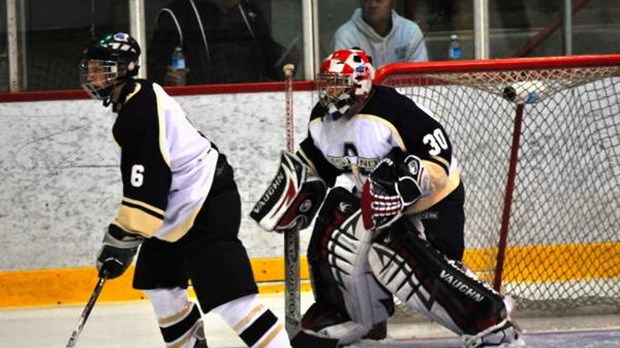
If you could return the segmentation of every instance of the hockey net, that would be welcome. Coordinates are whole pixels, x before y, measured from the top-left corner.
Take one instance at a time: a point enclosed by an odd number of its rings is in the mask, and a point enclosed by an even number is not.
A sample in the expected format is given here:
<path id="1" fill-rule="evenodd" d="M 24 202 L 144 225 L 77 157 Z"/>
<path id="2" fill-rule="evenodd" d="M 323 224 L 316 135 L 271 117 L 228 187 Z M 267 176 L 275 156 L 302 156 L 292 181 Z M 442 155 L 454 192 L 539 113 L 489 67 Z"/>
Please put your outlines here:
<path id="1" fill-rule="evenodd" d="M 466 191 L 466 250 L 464 261 L 482 279 L 516 299 L 518 308 L 556 312 L 571 311 L 578 307 L 605 307 L 620 310 L 620 157 L 620 55 L 520 59 L 391 64 L 378 71 L 375 83 L 393 86 L 432 112 L 446 128 L 461 168 Z"/>

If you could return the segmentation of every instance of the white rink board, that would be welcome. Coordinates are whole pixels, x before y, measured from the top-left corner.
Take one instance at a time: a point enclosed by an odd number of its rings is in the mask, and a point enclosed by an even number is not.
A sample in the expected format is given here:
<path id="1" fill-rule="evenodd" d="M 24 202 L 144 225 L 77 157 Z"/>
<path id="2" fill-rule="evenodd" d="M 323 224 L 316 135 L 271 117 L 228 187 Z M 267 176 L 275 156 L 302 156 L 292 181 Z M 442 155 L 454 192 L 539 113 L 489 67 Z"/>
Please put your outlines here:
<path id="1" fill-rule="evenodd" d="M 0 103 L 0 172 L 2 176 L 0 207 L 0 240 L 4 249 L 0 256 L 0 270 L 38 269 L 92 266 L 105 228 L 114 217 L 121 195 L 120 177 L 110 131 L 115 116 L 98 101 L 88 100 Z M 240 235 L 246 246 L 251 258 L 281 257 L 283 252 L 283 236 L 264 232 L 248 217 L 249 211 L 277 170 L 280 151 L 285 148 L 285 104 L 283 92 L 265 92 L 177 97 L 194 124 L 226 154 L 234 168 L 243 203 L 243 217 Z M 296 144 L 305 137 L 307 120 L 312 107 L 316 101 L 316 93 L 307 91 L 294 93 L 295 133 Z M 530 236 L 520 239 L 535 244 L 543 240 L 544 234 L 530 228 L 524 229 Z M 504 189 L 504 176 L 498 179 L 502 184 L 487 182 L 482 190 L 495 191 Z M 310 229 L 301 232 L 301 253 L 304 254 L 310 234 Z M 477 139 L 460 139 L 458 134 L 452 134 L 457 155 L 464 157 L 459 151 L 460 143 Z M 520 166 L 528 166 L 532 162 L 540 162 L 539 158 L 525 156 Z M 443 112 L 458 117 L 468 117 L 453 109 Z M 613 175 L 620 173 L 619 163 L 611 163 Z M 611 117 L 611 125 L 619 124 L 620 112 Z M 476 174 L 463 172 L 465 180 L 475 180 Z M 476 214 L 478 210 L 476 206 L 467 206 L 468 213 Z M 590 233 L 586 236 L 596 242 L 596 236 Z M 545 239 L 544 244 L 553 244 L 553 240 Z M 493 115 L 493 110 L 479 110 Z M 618 200 L 612 200 L 611 204 L 619 205 Z M 566 199 L 574 203 L 579 199 Z M 619 138 L 610 137 L 615 143 Z"/>

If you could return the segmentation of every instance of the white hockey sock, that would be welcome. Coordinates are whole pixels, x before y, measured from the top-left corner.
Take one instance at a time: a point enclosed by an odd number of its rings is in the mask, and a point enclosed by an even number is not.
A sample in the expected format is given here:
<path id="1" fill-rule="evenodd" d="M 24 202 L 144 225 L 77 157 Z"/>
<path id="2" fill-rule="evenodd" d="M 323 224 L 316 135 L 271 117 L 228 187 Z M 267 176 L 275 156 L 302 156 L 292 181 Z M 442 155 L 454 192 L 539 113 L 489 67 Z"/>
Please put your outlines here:
<path id="1" fill-rule="evenodd" d="M 173 289 L 167 289 L 145 290 L 153 306 L 163 338 L 167 347 L 189 348 L 194 347 L 196 341 L 196 337 L 204 337 L 204 332 L 197 333 L 196 330 L 203 330 L 202 317 L 197 305 L 188 299 L 187 290 L 180 288 Z"/>
<path id="2" fill-rule="evenodd" d="M 273 348 L 290 347 L 289 339 L 282 322 L 269 309 L 258 303 L 256 295 L 249 295 L 216 307 L 212 311 L 220 315 L 223 319 L 239 336 L 249 347 L 258 347 Z"/>

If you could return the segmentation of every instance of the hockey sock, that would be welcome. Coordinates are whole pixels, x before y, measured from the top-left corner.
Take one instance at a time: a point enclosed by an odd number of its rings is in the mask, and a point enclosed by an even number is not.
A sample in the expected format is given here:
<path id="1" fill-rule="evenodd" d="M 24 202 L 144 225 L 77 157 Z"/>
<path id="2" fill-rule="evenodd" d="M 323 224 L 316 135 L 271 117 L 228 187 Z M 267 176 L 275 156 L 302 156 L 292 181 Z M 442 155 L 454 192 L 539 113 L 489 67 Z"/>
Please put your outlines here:
<path id="1" fill-rule="evenodd" d="M 196 332 L 203 329 L 202 317 L 197 305 L 189 300 L 186 289 L 177 288 L 169 289 L 145 290 L 153 306 L 163 338 L 167 347 L 184 348 L 194 347 L 197 337 L 204 338 L 204 332 Z"/>
<path id="2" fill-rule="evenodd" d="M 249 347 L 260 347 L 271 348 L 290 347 L 289 339 L 282 322 L 269 309 L 258 303 L 256 295 L 249 295 L 213 308 L 213 312 L 221 316 L 226 323 L 230 326 Z"/>

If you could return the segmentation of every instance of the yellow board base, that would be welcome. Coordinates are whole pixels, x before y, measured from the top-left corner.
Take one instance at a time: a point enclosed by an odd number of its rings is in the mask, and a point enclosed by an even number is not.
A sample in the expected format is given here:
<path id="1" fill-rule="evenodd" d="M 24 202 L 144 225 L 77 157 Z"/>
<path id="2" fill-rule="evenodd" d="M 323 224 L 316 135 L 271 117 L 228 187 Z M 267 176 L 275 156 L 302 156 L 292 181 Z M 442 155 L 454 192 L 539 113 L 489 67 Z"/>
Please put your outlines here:
<path id="1" fill-rule="evenodd" d="M 528 282 L 618 278 L 620 277 L 620 242 L 538 246 L 511 247 L 506 250 L 505 265 L 502 278 L 503 282 Z M 0 308 L 73 304 L 82 304 L 86 303 L 97 281 L 97 274 L 94 267 L 79 268 L 9 271 L 0 271 Z M 283 292 L 284 258 L 279 258 L 252 259 L 252 268 L 261 293 L 272 293 Z M 146 298 L 142 292 L 132 289 L 133 266 L 122 276 L 106 283 L 99 300 L 111 302 L 140 300 Z M 484 280 L 489 281 L 495 267 L 495 259 L 496 249 L 482 249 L 480 250 L 466 250 L 464 258 L 465 263 Z M 310 291 L 307 262 L 306 257 L 301 257 L 300 264 L 301 285 L 302 291 Z"/>

